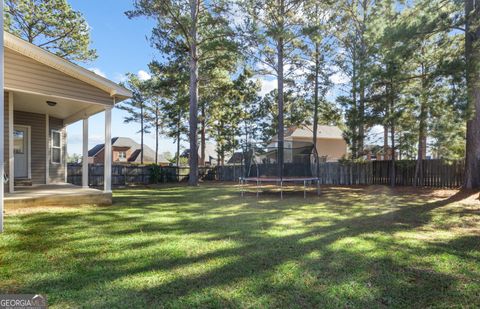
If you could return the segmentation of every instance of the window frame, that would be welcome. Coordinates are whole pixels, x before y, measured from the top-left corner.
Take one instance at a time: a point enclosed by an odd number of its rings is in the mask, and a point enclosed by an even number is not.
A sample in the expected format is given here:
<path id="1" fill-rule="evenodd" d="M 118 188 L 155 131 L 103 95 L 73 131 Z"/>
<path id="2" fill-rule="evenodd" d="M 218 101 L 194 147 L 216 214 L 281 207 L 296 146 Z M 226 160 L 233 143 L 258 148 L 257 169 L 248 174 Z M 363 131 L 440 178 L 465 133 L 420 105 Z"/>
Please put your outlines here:
<path id="1" fill-rule="evenodd" d="M 63 135 L 61 130 L 52 129 L 51 131 L 50 138 L 50 163 L 55 164 L 62 164 L 63 158 Z M 54 154 L 53 150 L 55 149 L 59 149 L 60 153 L 59 161 L 58 162 L 54 161 Z M 58 133 L 59 135 L 59 146 L 55 146 L 54 143 L 54 134 L 55 134 Z"/>
<path id="2" fill-rule="evenodd" d="M 125 151 L 118 151 L 118 157 L 119 161 L 127 161 L 127 152 Z M 121 155 L 123 154 L 124 156 Z"/>

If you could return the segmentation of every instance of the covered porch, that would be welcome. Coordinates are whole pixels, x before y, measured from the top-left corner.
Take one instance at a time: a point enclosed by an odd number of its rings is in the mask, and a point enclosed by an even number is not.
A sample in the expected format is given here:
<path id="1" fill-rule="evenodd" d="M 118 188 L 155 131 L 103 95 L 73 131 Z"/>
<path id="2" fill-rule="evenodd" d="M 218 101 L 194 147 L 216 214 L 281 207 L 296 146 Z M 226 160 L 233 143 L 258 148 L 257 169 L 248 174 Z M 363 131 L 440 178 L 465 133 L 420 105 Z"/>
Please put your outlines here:
<path id="1" fill-rule="evenodd" d="M 4 34 L 5 47 L 4 52 L 5 91 L 1 118 L 5 124 L 1 126 L 0 143 L 3 147 L 4 169 L 3 177 L 4 189 L 4 203 L 7 209 L 11 207 L 94 204 L 99 205 L 111 204 L 111 126 L 111 115 L 114 104 L 130 97 L 130 91 L 94 73 L 5 32 Z M 104 162 L 105 170 L 104 190 L 89 189 L 88 178 L 88 123 L 91 116 L 99 113 L 105 113 L 104 137 L 106 154 Z M 67 137 L 66 126 L 78 121 L 83 121 L 83 179 L 82 186 L 67 184 Z"/>

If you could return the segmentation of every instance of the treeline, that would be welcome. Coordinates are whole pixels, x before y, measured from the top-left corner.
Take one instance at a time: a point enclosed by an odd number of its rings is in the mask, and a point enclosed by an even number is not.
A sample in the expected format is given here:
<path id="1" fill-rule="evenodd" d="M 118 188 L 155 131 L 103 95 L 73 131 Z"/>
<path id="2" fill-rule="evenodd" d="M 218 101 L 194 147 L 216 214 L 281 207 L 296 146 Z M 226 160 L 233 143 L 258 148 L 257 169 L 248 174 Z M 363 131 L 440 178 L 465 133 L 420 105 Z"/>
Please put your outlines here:
<path id="1" fill-rule="evenodd" d="M 135 94 L 131 101 L 122 106 L 130 112 L 129 121 L 139 121 L 142 134 L 153 129 L 157 137 L 161 134 L 174 139 L 179 158 L 181 139 L 188 137 L 189 145 L 190 185 L 198 182 L 198 164 L 204 163 L 206 140 L 215 140 L 221 161 L 225 160 L 225 155 L 243 145 L 267 140 L 277 133 L 279 147 L 283 147 L 283 131 L 290 125 L 311 124 L 315 129 L 319 123 L 341 125 L 351 149 L 351 159 L 363 158 L 367 150 L 367 141 L 372 140 L 372 129 L 382 127 L 384 132 L 377 138 L 383 143 L 385 154 L 389 151 L 407 159 L 417 159 L 415 178 L 422 184 L 422 163 L 428 151 L 440 158 L 466 158 L 466 187 L 480 186 L 480 111 L 479 67 L 480 47 L 478 43 L 480 4 L 472 0 L 418 0 L 412 1 L 376 0 L 309 0 L 165 1 L 143 0 L 134 2 L 134 9 L 125 13 L 131 18 L 145 16 L 156 21 L 150 40 L 161 56 L 150 63 L 151 79 L 143 82 L 131 74 L 127 85 Z M 276 89 L 262 96 L 260 78 L 275 81 Z M 391 167 L 396 167 L 394 155 Z"/>

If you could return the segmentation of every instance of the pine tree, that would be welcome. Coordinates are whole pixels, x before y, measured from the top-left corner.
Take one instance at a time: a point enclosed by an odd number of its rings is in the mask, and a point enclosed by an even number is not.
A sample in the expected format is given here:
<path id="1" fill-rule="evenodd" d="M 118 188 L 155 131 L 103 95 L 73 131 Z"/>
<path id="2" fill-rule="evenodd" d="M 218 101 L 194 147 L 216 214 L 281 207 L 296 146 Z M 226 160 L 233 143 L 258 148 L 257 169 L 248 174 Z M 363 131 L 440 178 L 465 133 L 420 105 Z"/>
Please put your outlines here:
<path id="1" fill-rule="evenodd" d="M 95 50 L 90 48 L 90 29 L 82 14 L 71 7 L 66 0 L 5 0 L 5 30 L 18 36 L 63 58 L 75 61 L 86 61 L 95 59 L 97 55 Z"/>
<path id="2" fill-rule="evenodd" d="M 148 118 L 148 113 L 147 109 L 149 104 L 149 87 L 148 82 L 140 80 L 138 76 L 129 72 L 127 75 L 127 80 L 124 86 L 132 91 L 132 97 L 128 100 L 116 105 L 116 108 L 126 111 L 129 115 L 123 118 L 125 123 L 130 123 L 132 122 L 141 124 L 139 132 L 141 136 L 141 164 L 144 164 L 144 135 L 150 133 L 150 125 L 147 120 Z"/>
<path id="3" fill-rule="evenodd" d="M 332 13 L 331 4 L 329 1 L 309 1 L 304 7 L 304 13 L 307 17 L 304 23 L 304 30 L 305 35 L 304 44 L 305 64 L 308 70 L 305 86 L 307 93 L 307 97 L 313 98 L 313 144 L 315 149 L 317 149 L 317 140 L 319 117 L 320 107 L 321 103 L 325 103 L 325 97 L 328 90 L 331 86 L 330 80 L 331 70 L 328 69 L 328 64 L 327 59 L 331 58 L 332 50 L 331 33 L 333 29 L 332 24 L 333 18 L 331 17 Z M 313 91 L 309 91 L 313 86 Z"/>
<path id="4" fill-rule="evenodd" d="M 299 53 L 304 22 L 302 11 L 303 1 L 295 0 L 242 0 L 239 5 L 245 16 L 244 22 L 239 30 L 241 34 L 244 45 L 243 51 L 260 66 L 259 74 L 272 75 L 277 78 L 277 109 L 276 131 L 278 138 L 278 174 L 281 178 L 283 174 L 284 150 L 284 116 L 285 84 L 301 66 L 302 62 Z"/>
<path id="5" fill-rule="evenodd" d="M 466 21 L 465 28 L 465 51 L 466 67 L 467 95 L 467 110 L 468 116 L 466 138 L 466 159 L 465 182 L 465 187 L 469 189 L 480 187 L 480 2 L 472 0 L 465 0 L 465 17 Z"/>
<path id="6" fill-rule="evenodd" d="M 228 20 L 225 15 L 228 9 L 228 2 L 223 0 L 204 1 L 200 0 L 183 0 L 175 1 L 153 0 L 135 0 L 134 5 L 135 9 L 126 13 L 131 18 L 142 16 L 154 18 L 157 24 L 152 33 L 152 43 L 168 58 L 183 54 L 184 59 L 188 59 L 189 67 L 189 141 L 190 147 L 189 164 L 190 168 L 189 179 L 189 185 L 196 186 L 198 182 L 198 114 L 199 92 L 199 82 L 202 77 L 198 75 L 202 62 L 208 61 L 211 56 L 217 57 L 225 51 L 236 49 L 231 38 L 233 34 L 229 26 Z"/>
<path id="7" fill-rule="evenodd" d="M 154 85 L 156 92 L 162 93 L 161 110 L 161 122 L 163 126 L 163 134 L 168 137 L 173 139 L 176 146 L 175 162 L 178 167 L 180 164 L 180 146 L 183 136 L 188 134 L 188 123 L 185 122 L 188 118 L 188 112 L 189 98 L 188 94 L 189 80 L 189 72 L 188 63 L 180 57 L 176 57 L 167 63 L 163 64 L 156 61 L 151 62 L 149 67 L 153 75 L 153 80 L 156 81 Z"/>

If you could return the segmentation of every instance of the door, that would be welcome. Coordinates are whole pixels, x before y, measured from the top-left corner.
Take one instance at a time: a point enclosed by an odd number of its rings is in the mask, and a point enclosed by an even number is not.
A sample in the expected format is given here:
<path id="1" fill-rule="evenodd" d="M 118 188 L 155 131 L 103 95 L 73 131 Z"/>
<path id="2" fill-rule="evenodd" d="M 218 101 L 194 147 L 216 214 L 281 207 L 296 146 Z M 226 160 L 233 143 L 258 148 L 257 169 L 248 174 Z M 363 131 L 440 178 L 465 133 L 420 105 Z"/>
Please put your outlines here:
<path id="1" fill-rule="evenodd" d="M 14 178 L 28 178 L 29 174 L 29 151 L 30 153 L 29 144 L 29 128 L 24 126 L 15 126 L 13 134 L 14 142 Z"/>

